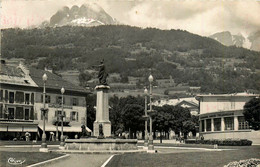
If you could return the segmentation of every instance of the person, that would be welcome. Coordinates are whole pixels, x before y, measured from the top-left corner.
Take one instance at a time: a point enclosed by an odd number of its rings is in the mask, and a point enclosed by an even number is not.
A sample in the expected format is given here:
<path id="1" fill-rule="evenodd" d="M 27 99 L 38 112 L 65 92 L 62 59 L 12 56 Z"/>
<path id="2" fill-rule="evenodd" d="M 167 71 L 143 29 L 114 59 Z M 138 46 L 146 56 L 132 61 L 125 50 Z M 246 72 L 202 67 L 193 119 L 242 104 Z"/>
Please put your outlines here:
<path id="1" fill-rule="evenodd" d="M 202 140 L 204 140 L 204 136 L 202 134 L 201 139 Z"/>
<path id="2" fill-rule="evenodd" d="M 108 74 L 105 69 L 104 60 L 101 60 L 100 63 L 100 65 L 95 65 L 92 67 L 99 67 L 98 80 L 99 78 L 99 84 L 104 85 L 108 85 L 106 80 L 108 76 Z"/>
<path id="3" fill-rule="evenodd" d="M 31 136 L 29 132 L 28 131 L 25 133 L 26 141 L 28 142 L 30 140 L 30 136 Z"/>
<path id="4" fill-rule="evenodd" d="M 54 141 L 54 132 L 50 132 L 50 136 L 49 141 Z"/>

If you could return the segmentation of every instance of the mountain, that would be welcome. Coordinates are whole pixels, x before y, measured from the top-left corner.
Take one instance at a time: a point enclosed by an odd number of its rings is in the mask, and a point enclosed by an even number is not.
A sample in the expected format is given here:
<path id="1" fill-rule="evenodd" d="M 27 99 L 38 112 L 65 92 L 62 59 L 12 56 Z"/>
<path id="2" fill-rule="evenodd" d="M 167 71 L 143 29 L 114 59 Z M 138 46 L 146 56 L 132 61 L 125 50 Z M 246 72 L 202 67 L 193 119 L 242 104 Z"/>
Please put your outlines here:
<path id="1" fill-rule="evenodd" d="M 234 45 L 239 47 L 243 47 L 245 40 L 245 38 L 241 35 L 243 34 L 233 35 L 228 31 L 223 31 L 225 32 L 219 32 L 214 34 L 210 36 L 209 37 L 218 41 L 224 45 L 229 46 L 230 46 Z"/>
<path id="2" fill-rule="evenodd" d="M 6 29 L 2 30 L 2 58 L 24 58 L 26 63 L 40 69 L 47 67 L 56 71 L 77 70 L 82 74 L 86 74 L 87 78 L 96 78 L 96 75 L 89 72 L 98 69 L 93 69 L 93 65 L 97 65 L 101 59 L 105 59 L 106 68 L 109 74 L 114 73 L 119 74 L 121 78 L 120 82 L 127 82 L 129 76 L 140 78 L 145 78 L 149 75 L 151 69 L 155 79 L 164 79 L 172 76 L 176 84 L 188 85 L 190 86 L 201 87 L 201 91 L 207 93 L 228 93 L 244 91 L 248 89 L 252 89 L 260 91 L 260 56 L 260 52 L 249 50 L 241 47 L 231 46 L 227 47 L 212 39 L 207 37 L 203 37 L 183 30 L 161 30 L 153 28 L 141 28 L 122 25 L 103 25 L 99 26 L 89 27 L 76 26 L 48 27 L 40 29 Z M 148 84 L 141 80 L 138 84 L 142 88 Z"/>
<path id="3" fill-rule="evenodd" d="M 112 18 L 109 14 L 106 13 L 104 9 L 95 3 L 89 3 L 87 4 L 83 4 L 83 5 L 79 7 L 80 6 L 75 5 L 70 8 L 66 6 L 62 8 L 62 9 L 58 11 L 51 17 L 49 22 L 43 22 L 41 26 L 41 27 L 48 26 L 52 26 L 50 27 L 57 26 L 67 26 L 65 25 L 74 26 L 86 26 L 86 27 L 102 25 L 109 24 L 116 24 L 118 23 L 116 19 Z"/>
<path id="4" fill-rule="evenodd" d="M 216 40 L 222 44 L 226 46 L 233 46 L 233 45 L 238 47 L 242 47 L 253 50 L 258 51 L 260 51 L 260 31 L 253 33 L 252 33 L 246 38 L 241 34 L 240 33 L 236 35 L 232 35 L 229 31 L 225 31 L 223 32 L 219 32 L 214 34 L 210 36 L 209 37 Z"/>
<path id="5" fill-rule="evenodd" d="M 258 32 L 252 33 L 250 34 L 248 38 L 251 43 L 252 43 L 250 49 L 253 50 L 260 51 L 260 31 L 256 31 Z"/>

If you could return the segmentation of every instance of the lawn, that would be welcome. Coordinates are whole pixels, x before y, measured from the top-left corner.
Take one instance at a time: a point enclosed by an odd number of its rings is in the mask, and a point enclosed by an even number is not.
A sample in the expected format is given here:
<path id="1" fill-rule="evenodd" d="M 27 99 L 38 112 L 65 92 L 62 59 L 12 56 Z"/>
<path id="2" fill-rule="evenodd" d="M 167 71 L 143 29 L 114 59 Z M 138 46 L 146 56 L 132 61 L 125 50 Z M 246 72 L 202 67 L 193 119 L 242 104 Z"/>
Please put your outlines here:
<path id="1" fill-rule="evenodd" d="M 14 166 L 9 164 L 8 161 L 9 158 L 15 159 L 17 162 L 17 160 L 26 161 L 21 165 L 14 165 L 17 166 L 26 166 L 30 165 L 47 160 L 55 158 L 64 155 L 62 154 L 49 153 L 33 152 L 13 152 L 1 151 L 0 154 L 0 165 L 1 167 Z"/>
<path id="2" fill-rule="evenodd" d="M 42 141 L 32 142 L 34 141 L 25 142 L 27 141 L 1 141 L 0 139 L 0 146 L 9 145 L 41 145 Z M 60 143 L 60 141 L 46 141 L 47 145 L 59 145 Z"/>
<path id="3" fill-rule="evenodd" d="M 260 146 L 252 146 L 248 147 L 239 147 L 241 148 L 235 147 L 239 150 L 217 151 L 198 152 L 176 153 L 169 153 L 159 154 L 161 153 L 153 154 L 131 154 L 115 155 L 112 159 L 107 165 L 106 167 L 122 167 L 120 166 L 129 167 L 159 167 L 161 166 L 166 167 L 179 167 L 183 166 L 188 167 L 186 166 L 199 167 L 208 167 L 212 166 L 217 167 L 222 167 L 232 161 L 238 161 L 243 159 L 256 158 L 260 158 Z"/>

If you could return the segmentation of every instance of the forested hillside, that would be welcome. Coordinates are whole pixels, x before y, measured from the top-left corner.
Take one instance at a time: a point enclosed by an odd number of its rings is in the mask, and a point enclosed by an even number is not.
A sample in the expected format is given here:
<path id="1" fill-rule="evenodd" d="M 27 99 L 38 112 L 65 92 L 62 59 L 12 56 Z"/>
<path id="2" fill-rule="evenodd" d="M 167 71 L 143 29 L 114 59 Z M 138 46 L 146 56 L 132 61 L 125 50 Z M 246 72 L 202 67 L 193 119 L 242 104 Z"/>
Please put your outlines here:
<path id="1" fill-rule="evenodd" d="M 135 27 L 119 25 L 106 25 L 94 27 L 72 27 L 68 26 L 52 28 L 34 29 L 22 30 L 24 29 L 8 29 L 2 30 L 2 56 L 5 58 L 25 58 L 27 63 L 40 68 L 48 67 L 55 71 L 60 70 L 76 69 L 83 73 L 92 68 L 92 65 L 99 64 L 99 60 L 104 58 L 107 69 L 109 73 L 120 73 L 123 79 L 127 76 L 147 77 L 151 68 L 155 79 L 164 78 L 168 78 L 170 74 L 177 84 L 186 83 L 191 86 L 201 86 L 202 92 L 223 93 L 239 92 L 248 89 L 260 90 L 260 52 L 255 52 L 239 47 L 233 46 L 227 47 L 210 38 L 200 36 L 181 30 L 162 30 L 151 28 L 144 29 Z"/>

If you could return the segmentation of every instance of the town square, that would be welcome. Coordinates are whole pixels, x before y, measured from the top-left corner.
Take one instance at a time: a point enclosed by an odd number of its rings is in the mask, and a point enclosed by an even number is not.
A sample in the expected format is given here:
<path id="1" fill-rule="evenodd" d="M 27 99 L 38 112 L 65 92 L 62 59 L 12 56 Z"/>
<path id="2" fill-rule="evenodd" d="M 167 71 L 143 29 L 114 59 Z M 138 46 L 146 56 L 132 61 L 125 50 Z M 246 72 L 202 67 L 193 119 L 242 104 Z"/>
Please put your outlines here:
<path id="1" fill-rule="evenodd" d="M 260 167 L 260 25 L 257 18 L 260 17 L 260 2 L 255 0 L 237 1 L 157 1 L 77 0 L 73 1 L 59 0 L 55 1 L 25 0 L 1 0 L 0 67 L 0 166 L 45 166 L 68 167 L 72 166 L 107 167 L 156 167 L 160 166 L 173 167 L 185 166 L 206 167 Z"/>

